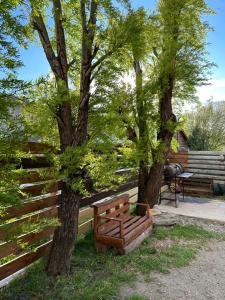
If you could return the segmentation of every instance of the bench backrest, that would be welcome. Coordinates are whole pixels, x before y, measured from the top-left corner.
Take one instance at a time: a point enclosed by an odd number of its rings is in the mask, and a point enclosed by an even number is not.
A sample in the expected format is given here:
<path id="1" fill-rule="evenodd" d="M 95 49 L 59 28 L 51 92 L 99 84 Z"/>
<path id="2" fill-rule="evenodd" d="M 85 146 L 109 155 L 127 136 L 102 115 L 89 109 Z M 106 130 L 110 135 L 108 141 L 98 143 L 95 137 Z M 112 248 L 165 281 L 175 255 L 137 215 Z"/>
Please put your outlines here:
<path id="1" fill-rule="evenodd" d="M 94 209 L 94 216 L 95 228 L 98 227 L 98 232 L 101 232 L 108 228 L 112 228 L 111 227 L 116 225 L 116 226 L 120 225 L 115 221 L 110 221 L 104 220 L 99 223 L 98 216 L 101 215 L 112 218 L 116 218 L 120 217 L 121 218 L 126 217 L 129 213 L 130 215 L 129 208 L 129 194 L 125 194 L 118 197 L 110 199 L 104 201 L 100 201 L 93 204 L 92 206 Z"/>
<path id="2" fill-rule="evenodd" d="M 116 217 L 122 214 L 127 212 L 129 209 L 129 203 L 128 205 L 129 199 L 129 194 L 125 194 L 118 197 L 102 201 L 97 202 L 92 205 L 92 206 L 94 209 L 94 215 L 98 215 L 105 214 L 110 217 Z"/>

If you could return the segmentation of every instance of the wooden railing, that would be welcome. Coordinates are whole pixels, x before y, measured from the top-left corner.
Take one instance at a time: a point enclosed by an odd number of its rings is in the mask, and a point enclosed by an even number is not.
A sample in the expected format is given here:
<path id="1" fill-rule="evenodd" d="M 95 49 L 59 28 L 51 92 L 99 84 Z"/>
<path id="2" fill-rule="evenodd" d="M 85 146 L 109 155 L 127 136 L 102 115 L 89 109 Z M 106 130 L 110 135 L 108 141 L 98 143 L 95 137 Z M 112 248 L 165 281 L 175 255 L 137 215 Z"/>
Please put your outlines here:
<path id="1" fill-rule="evenodd" d="M 7 259 L 6 263 L 0 265 L 0 280 L 1 280 L 32 263 L 47 253 L 51 246 L 51 240 L 54 230 L 54 226 L 47 226 L 38 231 L 35 230 L 18 235 L 17 229 L 22 225 L 40 222 L 46 218 L 49 219 L 57 217 L 58 210 L 57 205 L 57 199 L 60 192 L 60 184 L 51 176 L 51 172 L 44 172 L 42 170 L 49 171 L 52 166 L 44 154 L 46 150 L 54 151 L 54 149 L 44 144 L 32 143 L 27 143 L 23 148 L 29 155 L 23 158 L 20 166 L 25 172 L 19 181 L 22 185 L 21 188 L 23 192 L 29 194 L 29 196 L 21 200 L 21 205 L 17 207 L 12 206 L 7 208 L 4 215 L 0 217 L 2 225 L 0 225 L 0 259 Z M 137 192 L 133 189 L 137 186 L 137 181 L 134 179 L 115 190 L 100 192 L 87 198 L 83 198 L 80 204 L 79 224 L 78 235 L 84 234 L 92 228 L 93 211 L 89 206 L 94 202 L 113 195 L 126 191 L 130 191 L 130 196 L 135 197 Z M 27 246 L 34 246 L 40 244 L 33 250 L 28 250 Z"/>

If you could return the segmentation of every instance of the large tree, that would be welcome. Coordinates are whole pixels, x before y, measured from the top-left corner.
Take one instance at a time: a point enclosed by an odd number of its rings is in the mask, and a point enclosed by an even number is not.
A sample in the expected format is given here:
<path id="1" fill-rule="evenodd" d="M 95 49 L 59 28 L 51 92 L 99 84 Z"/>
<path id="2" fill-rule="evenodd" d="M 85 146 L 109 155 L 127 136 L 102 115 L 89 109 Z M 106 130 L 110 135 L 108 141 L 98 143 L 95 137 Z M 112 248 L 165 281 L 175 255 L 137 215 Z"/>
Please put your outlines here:
<path id="1" fill-rule="evenodd" d="M 135 91 L 132 97 L 131 104 L 132 109 L 127 111 L 128 114 L 133 114 L 133 119 L 130 123 L 125 120 L 130 140 L 135 144 L 135 148 L 139 171 L 138 188 L 138 201 L 149 203 L 151 207 L 155 204 L 160 190 L 164 163 L 169 151 L 171 147 L 171 142 L 175 131 L 180 125 L 174 113 L 173 105 L 181 104 L 193 97 L 197 86 L 207 81 L 209 68 L 211 65 L 207 60 L 207 56 L 205 52 L 206 40 L 206 36 L 209 29 L 208 25 L 202 21 L 202 16 L 211 12 L 204 0 L 197 1 L 187 0 L 182 1 L 176 0 L 162 0 L 158 2 L 157 13 L 144 20 L 143 26 L 143 30 L 139 37 L 138 42 L 131 41 L 131 50 L 134 60 L 133 64 L 135 76 Z M 137 22 L 144 19 L 139 15 Z"/>
<path id="2" fill-rule="evenodd" d="M 55 78 L 57 88 L 56 99 L 56 103 L 53 107 L 57 121 L 60 141 L 61 157 L 61 165 L 62 185 L 58 213 L 60 224 L 56 229 L 54 234 L 52 247 L 50 252 L 47 269 L 48 275 L 58 275 L 68 273 L 70 269 L 70 260 L 77 234 L 78 224 L 79 204 L 82 197 L 83 190 L 89 188 L 89 181 L 87 177 L 87 171 L 82 165 L 82 159 L 87 151 L 87 144 L 89 139 L 88 130 L 88 125 L 89 109 L 91 93 L 91 84 L 96 78 L 102 67 L 104 62 L 124 45 L 131 31 L 130 24 L 125 25 L 118 11 L 113 5 L 111 1 L 82 0 L 73 2 L 62 2 L 59 0 L 53 0 L 52 4 L 54 31 L 54 35 L 50 35 L 47 29 L 48 25 L 44 19 L 44 15 L 49 10 L 44 6 L 31 0 L 32 20 L 33 26 L 38 34 L 47 59 L 50 65 Z M 79 101 L 74 100 L 70 92 L 69 83 L 70 79 L 73 85 L 79 83 Z M 80 76 L 75 75 L 80 68 Z"/>
<path id="3" fill-rule="evenodd" d="M 159 112 L 157 140 L 158 144 L 156 148 L 152 150 L 152 156 L 153 162 L 147 178 L 147 191 L 145 201 L 148 201 L 152 207 L 156 202 L 161 185 L 161 181 L 163 172 L 163 166 L 171 146 L 171 141 L 177 126 L 177 121 L 173 111 L 173 99 L 181 97 L 191 92 L 195 92 L 196 86 L 200 85 L 207 80 L 207 72 L 210 65 L 207 60 L 205 51 L 206 45 L 206 36 L 209 29 L 208 25 L 201 19 L 203 15 L 211 13 L 211 11 L 204 0 L 195 1 L 189 0 L 180 1 L 176 0 L 162 0 L 158 2 L 159 24 L 159 31 L 160 37 L 154 51 L 156 58 L 156 64 L 158 71 L 158 82 Z"/>

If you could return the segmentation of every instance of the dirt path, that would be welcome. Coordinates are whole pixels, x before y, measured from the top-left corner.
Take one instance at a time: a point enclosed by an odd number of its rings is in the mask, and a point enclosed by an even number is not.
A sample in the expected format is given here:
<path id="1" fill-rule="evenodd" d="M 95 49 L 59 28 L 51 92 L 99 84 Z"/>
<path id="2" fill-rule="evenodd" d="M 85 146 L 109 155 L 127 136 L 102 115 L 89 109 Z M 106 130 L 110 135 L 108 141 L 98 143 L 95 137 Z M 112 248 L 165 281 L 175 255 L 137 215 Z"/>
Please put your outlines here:
<path id="1" fill-rule="evenodd" d="M 209 241 L 202 251 L 200 251 L 196 258 L 189 266 L 177 269 L 172 269 L 169 274 L 151 273 L 150 281 L 146 282 L 142 277 L 133 287 L 126 286 L 121 289 L 121 300 L 128 296 L 136 295 L 145 296 L 147 299 L 154 300 L 225 300 L 225 241 Z"/>

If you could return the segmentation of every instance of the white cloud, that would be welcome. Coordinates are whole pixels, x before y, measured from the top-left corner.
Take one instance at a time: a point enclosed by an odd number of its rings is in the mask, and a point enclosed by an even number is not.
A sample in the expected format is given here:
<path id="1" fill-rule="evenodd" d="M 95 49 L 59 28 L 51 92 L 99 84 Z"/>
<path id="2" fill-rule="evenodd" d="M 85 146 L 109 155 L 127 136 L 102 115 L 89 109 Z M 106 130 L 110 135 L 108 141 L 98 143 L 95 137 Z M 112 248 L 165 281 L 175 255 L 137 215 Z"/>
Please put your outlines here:
<path id="1" fill-rule="evenodd" d="M 225 100 L 225 79 L 214 79 L 209 81 L 209 85 L 203 86 L 198 88 L 197 91 L 197 95 L 202 103 L 205 103 L 207 100 L 212 99 L 212 101 L 220 101 Z"/>

